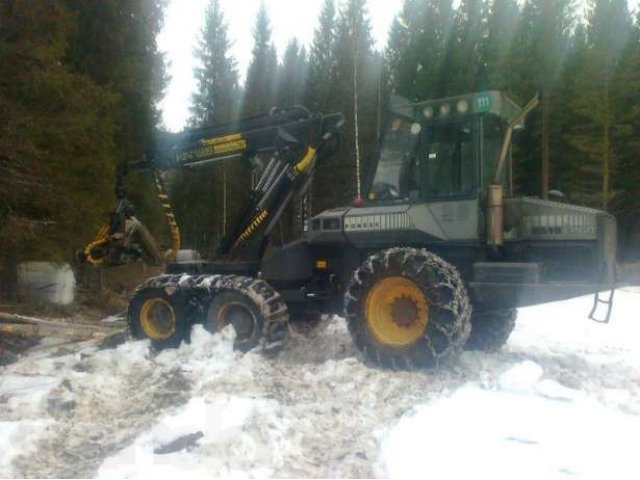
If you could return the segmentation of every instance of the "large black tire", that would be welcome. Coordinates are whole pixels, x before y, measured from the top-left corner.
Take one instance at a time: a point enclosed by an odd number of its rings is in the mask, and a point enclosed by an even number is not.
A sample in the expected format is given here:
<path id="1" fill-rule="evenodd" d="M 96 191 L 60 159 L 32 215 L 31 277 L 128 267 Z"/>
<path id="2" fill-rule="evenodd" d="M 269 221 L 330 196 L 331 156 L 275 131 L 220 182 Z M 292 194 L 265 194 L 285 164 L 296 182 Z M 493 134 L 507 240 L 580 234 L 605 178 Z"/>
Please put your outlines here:
<path id="1" fill-rule="evenodd" d="M 516 323 L 517 313 L 517 309 L 506 309 L 471 315 L 471 333 L 465 346 L 465 350 L 477 350 L 490 352 L 499 350 L 507 341 L 514 328 Z"/>
<path id="2" fill-rule="evenodd" d="M 288 335 L 288 313 L 286 305 L 279 294 L 263 280 L 248 277 L 236 276 L 229 276 L 223 287 L 211 295 L 204 322 L 205 329 L 215 333 L 230 324 L 234 326 L 236 333 L 235 348 L 245 352 L 262 343 L 265 351 L 273 353 L 281 349 Z"/>
<path id="3" fill-rule="evenodd" d="M 157 349 L 172 348 L 178 347 L 189 331 L 190 324 L 186 310 L 185 298 L 182 294 L 175 292 L 169 295 L 170 289 L 158 288 L 142 288 L 137 290 L 129 303 L 128 314 L 129 330 L 134 339 L 149 339 L 153 347 Z"/>
<path id="4" fill-rule="evenodd" d="M 423 249 L 405 248 L 392 248 L 372 255 L 355 271 L 345 293 L 345 313 L 350 333 L 356 346 L 371 360 L 380 366 L 401 369 L 411 369 L 436 366 L 443 360 L 458 353 L 466 342 L 470 331 L 471 305 L 464 284 L 456 268 L 438 256 Z"/>

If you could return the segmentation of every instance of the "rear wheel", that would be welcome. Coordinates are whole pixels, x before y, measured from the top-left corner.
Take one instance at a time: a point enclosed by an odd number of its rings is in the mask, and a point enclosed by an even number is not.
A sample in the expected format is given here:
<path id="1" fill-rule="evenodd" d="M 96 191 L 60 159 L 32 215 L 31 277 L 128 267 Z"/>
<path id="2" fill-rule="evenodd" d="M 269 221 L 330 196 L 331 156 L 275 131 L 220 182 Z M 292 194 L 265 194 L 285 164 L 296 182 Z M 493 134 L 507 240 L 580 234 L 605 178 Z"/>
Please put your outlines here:
<path id="1" fill-rule="evenodd" d="M 262 342 L 266 351 L 275 351 L 280 349 L 288 334 L 288 314 L 286 305 L 278 294 L 265 282 L 261 280 L 247 277 L 232 277 L 224 289 L 214 294 L 209 304 L 204 324 L 205 328 L 211 332 L 217 332 L 229 325 L 233 325 L 236 335 L 235 348 L 246 352 Z"/>
<path id="2" fill-rule="evenodd" d="M 496 351 L 506 343 L 516 324 L 517 313 L 517 309 L 507 309 L 494 311 L 478 314 L 474 314 L 471 318 L 471 333 L 465 346 L 465 350 Z"/>
<path id="3" fill-rule="evenodd" d="M 372 255 L 355 272 L 345 294 L 345 312 L 350 332 L 357 347 L 369 358 L 379 365 L 396 368 L 434 367 L 443 359 L 460 351 L 469 334 L 471 309 L 467 292 L 456 269 L 441 258 L 427 251 L 410 248 L 394 248 Z"/>
<path id="4" fill-rule="evenodd" d="M 238 349 L 243 351 L 247 351 L 257 345 L 262 334 L 263 324 L 263 319 L 260 313 L 258 306 L 247 297 L 237 292 L 225 292 L 217 295 L 211 302 L 209 306 L 205 323 L 205 328 L 212 332 L 218 332 L 228 325 L 232 325 L 235 331 L 236 335 L 234 346 Z"/>
<path id="5" fill-rule="evenodd" d="M 154 347 L 158 349 L 176 347 L 181 343 L 188 328 L 182 297 L 178 294 L 168 295 L 164 289 L 153 289 L 141 290 L 136 293 L 129 304 L 128 317 L 130 332 L 135 339 L 149 339 Z"/>

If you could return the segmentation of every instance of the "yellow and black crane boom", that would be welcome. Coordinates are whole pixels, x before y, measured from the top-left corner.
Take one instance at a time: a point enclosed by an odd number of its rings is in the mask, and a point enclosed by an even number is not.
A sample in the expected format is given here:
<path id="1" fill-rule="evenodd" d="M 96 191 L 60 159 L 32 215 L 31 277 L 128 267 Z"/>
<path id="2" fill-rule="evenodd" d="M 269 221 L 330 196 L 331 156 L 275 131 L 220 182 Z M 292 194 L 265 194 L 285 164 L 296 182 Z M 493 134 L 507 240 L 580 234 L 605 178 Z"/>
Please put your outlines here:
<path id="1" fill-rule="evenodd" d="M 273 109 L 270 113 L 214 126 L 186 130 L 180 133 L 160 135 L 152 151 L 140 159 L 122 164 L 118 167 L 115 191 L 117 202 L 109 223 L 102 226 L 96 236 L 80 253 L 81 260 L 94 265 L 119 265 L 143 258 L 154 263 L 174 260 L 180 246 L 180 232 L 160 172 L 170 170 L 193 168 L 227 159 L 245 159 L 251 161 L 258 174 L 258 180 L 251 191 L 249 198 L 234 226 L 222 241 L 218 251 L 218 257 L 244 261 L 258 261 L 263 252 L 268 235 L 295 192 L 304 190 L 308 184 L 318 159 L 334 152 L 338 141 L 338 132 L 344 121 L 341 114 L 311 114 L 304 106 L 283 110 Z M 142 169 L 153 170 L 159 197 L 171 232 L 172 246 L 163 256 L 147 229 L 134 217 L 132 206 L 126 197 L 126 178 L 131 172 Z"/>

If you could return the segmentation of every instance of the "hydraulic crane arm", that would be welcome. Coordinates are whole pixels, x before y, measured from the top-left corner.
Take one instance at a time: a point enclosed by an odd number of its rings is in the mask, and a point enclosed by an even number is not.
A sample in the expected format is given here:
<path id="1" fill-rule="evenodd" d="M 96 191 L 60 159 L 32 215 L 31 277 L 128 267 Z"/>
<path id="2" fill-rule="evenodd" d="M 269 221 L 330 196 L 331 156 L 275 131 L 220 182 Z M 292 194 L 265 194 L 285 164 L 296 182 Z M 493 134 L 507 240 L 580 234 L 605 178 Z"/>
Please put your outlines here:
<path id="1" fill-rule="evenodd" d="M 270 113 L 216 126 L 188 130 L 177 134 L 165 134 L 159 138 L 152 152 L 144 158 L 123 164 L 118 168 L 115 193 L 118 201 L 109 226 L 102 228 L 98 235 L 83 251 L 83 259 L 93 264 L 119 264 L 133 262 L 138 245 L 123 250 L 121 238 L 116 235 L 127 221 L 132 219 L 130 204 L 126 198 L 126 176 L 134 170 L 152 169 L 155 173 L 158 196 L 163 205 L 172 235 L 172 248 L 165 257 L 169 260 L 174 259 L 180 244 L 179 230 L 159 172 L 185 168 L 193 168 L 227 159 L 249 159 L 260 176 L 250 194 L 249 199 L 234 227 L 222 241 L 217 256 L 238 260 L 255 261 L 261 258 L 269 233 L 294 194 L 306 188 L 318 161 L 334 152 L 338 144 L 338 133 L 344 122 L 343 116 L 339 113 L 328 115 L 312 114 L 302 106 L 286 110 L 274 110 Z M 150 256 L 158 259 L 159 248 L 148 242 L 150 236 L 138 221 L 144 251 L 156 251 Z M 266 159 L 266 166 L 261 162 Z"/>

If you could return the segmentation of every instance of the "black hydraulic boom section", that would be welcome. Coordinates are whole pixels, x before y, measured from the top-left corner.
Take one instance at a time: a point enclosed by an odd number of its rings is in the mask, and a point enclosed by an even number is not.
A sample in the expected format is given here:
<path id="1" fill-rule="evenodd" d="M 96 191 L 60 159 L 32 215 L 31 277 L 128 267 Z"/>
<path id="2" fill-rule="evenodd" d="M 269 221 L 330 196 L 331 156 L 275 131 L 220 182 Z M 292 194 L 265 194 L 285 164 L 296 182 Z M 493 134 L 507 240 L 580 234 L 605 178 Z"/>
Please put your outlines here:
<path id="1" fill-rule="evenodd" d="M 274 109 L 269 113 L 215 126 L 193 129 L 175 134 L 164 134 L 158 139 L 151 153 L 141 159 L 122 164 L 118 169 L 115 191 L 118 203 L 111 215 L 109 226 L 103 226 L 97 236 L 82 252 L 83 259 L 89 263 L 106 265 L 128 263 L 137 259 L 133 253 L 144 250 L 157 260 L 162 258 L 147 230 L 132 215 L 132 208 L 126 198 L 126 176 L 134 170 L 149 169 L 154 170 L 159 199 L 163 206 L 172 237 L 172 247 L 163 257 L 172 262 L 180 245 L 179 229 L 160 175 L 161 171 L 198 167 L 223 160 L 244 159 L 250 161 L 258 179 L 252 189 L 249 198 L 233 228 L 222 241 L 216 256 L 226 259 L 251 262 L 259 260 L 266 246 L 269 233 L 294 195 L 302 193 L 308 186 L 318 162 L 335 151 L 339 143 L 339 132 L 344 122 L 342 114 L 313 114 L 302 106 L 284 110 Z M 115 230 L 123 230 L 128 221 L 138 225 L 142 234 L 141 246 L 134 244 L 124 249 L 122 243 L 126 235 Z M 121 255 L 124 250 L 128 256 Z"/>

